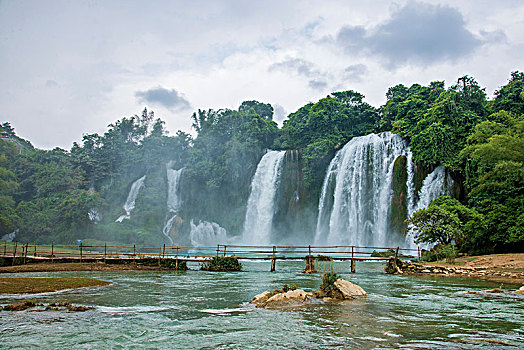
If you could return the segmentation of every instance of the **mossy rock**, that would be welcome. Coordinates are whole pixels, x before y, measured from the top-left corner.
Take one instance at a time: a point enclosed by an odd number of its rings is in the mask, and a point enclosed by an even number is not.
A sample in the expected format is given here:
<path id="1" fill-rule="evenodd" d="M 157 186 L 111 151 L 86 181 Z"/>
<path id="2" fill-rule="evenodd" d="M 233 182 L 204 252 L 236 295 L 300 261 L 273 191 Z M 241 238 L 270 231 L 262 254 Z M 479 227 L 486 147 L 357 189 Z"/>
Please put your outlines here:
<path id="1" fill-rule="evenodd" d="M 201 269 L 207 271 L 240 271 L 242 268 L 242 266 L 238 259 L 234 257 L 213 257 L 213 258 L 202 263 Z"/>

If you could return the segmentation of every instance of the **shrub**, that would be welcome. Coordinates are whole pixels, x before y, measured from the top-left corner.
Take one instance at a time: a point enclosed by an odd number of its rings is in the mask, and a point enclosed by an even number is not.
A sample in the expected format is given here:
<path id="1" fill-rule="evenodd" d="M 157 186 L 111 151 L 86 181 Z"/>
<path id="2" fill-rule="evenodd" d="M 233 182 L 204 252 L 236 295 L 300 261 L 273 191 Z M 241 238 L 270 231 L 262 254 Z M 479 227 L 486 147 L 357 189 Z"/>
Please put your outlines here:
<path id="1" fill-rule="evenodd" d="M 241 263 L 239 262 L 237 258 L 231 257 L 213 257 L 213 258 L 202 263 L 201 269 L 207 271 L 240 271 L 242 267 Z"/>
<path id="2" fill-rule="evenodd" d="M 184 260 L 178 260 L 178 267 L 175 260 L 163 260 L 161 263 L 162 266 L 167 267 L 172 269 L 176 269 L 178 271 L 186 271 L 187 269 L 187 262 Z"/>
<path id="3" fill-rule="evenodd" d="M 322 283 L 320 288 L 323 292 L 327 293 L 336 289 L 334 285 L 337 279 L 341 278 L 341 276 L 336 273 L 332 272 L 327 272 L 322 275 Z"/>

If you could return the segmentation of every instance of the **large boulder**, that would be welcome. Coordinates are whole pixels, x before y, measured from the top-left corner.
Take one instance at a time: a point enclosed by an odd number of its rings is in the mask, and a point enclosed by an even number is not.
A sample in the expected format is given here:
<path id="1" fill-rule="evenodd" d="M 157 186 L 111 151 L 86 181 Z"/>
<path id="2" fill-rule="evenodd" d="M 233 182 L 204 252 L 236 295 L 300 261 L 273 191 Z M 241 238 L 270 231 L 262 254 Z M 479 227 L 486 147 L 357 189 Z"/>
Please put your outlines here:
<path id="1" fill-rule="evenodd" d="M 264 292 L 257 295 L 252 299 L 251 303 L 253 304 L 260 305 L 265 304 L 268 299 L 273 295 L 272 293 L 268 291 L 264 291 Z"/>
<path id="2" fill-rule="evenodd" d="M 360 297 L 367 297 L 367 294 L 361 287 L 346 280 L 339 278 L 334 282 L 334 286 L 340 291 L 344 299 L 354 299 Z"/>
<path id="3" fill-rule="evenodd" d="M 294 289 L 296 290 L 291 290 L 284 293 L 279 293 L 272 296 L 267 300 L 263 306 L 267 308 L 295 307 L 303 305 L 309 302 L 308 293 L 301 289 Z"/>

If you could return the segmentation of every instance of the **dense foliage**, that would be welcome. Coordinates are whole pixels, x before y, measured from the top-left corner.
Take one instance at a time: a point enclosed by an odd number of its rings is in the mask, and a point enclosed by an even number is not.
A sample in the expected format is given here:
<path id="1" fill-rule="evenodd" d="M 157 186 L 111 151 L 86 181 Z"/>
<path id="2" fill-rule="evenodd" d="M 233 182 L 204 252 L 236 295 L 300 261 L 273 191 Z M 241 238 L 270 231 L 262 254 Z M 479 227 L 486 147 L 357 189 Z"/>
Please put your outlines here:
<path id="1" fill-rule="evenodd" d="M 353 137 L 365 135 L 378 130 L 380 116 L 377 109 L 364 102 L 364 96 L 356 92 L 351 91 L 337 92 L 315 103 L 310 103 L 289 115 L 289 119 L 284 121 L 282 129 L 281 148 L 301 149 L 304 160 L 304 180 L 306 186 L 313 196 L 317 197 L 318 190 L 323 180 L 326 169 L 336 150 L 340 148 Z"/>
<path id="2" fill-rule="evenodd" d="M 201 265 L 201 269 L 207 271 L 221 271 L 225 272 L 230 271 L 240 271 L 242 268 L 242 266 L 238 259 L 233 257 L 215 257 L 203 262 Z"/>
<path id="3" fill-rule="evenodd" d="M 454 245 L 462 252 L 523 251 L 524 242 L 524 73 L 513 72 L 508 83 L 500 88 L 491 100 L 473 78 L 464 75 L 447 90 L 443 82 L 437 81 L 424 86 L 417 84 L 411 86 L 395 85 L 386 92 L 387 102 L 378 109 L 364 102 L 364 96 L 354 91 L 336 92 L 314 103 L 310 103 L 291 113 L 280 130 L 273 120 L 273 109 L 271 105 L 255 101 L 244 101 L 237 110 L 199 110 L 191 116 L 196 137 L 181 132 L 169 137 L 162 121 L 146 109 L 139 115 L 123 118 L 110 125 L 104 134 L 87 134 L 68 151 L 63 149 L 43 150 L 34 149 L 29 142 L 19 138 L 8 121 L 0 125 L 0 236 L 16 231 L 18 240 L 26 241 L 68 243 L 84 238 L 141 244 L 159 244 L 168 242 L 162 231 L 168 217 L 166 167 L 183 170 L 181 193 L 183 205 L 180 211 L 176 229 L 169 234 L 174 238 L 187 237 L 190 219 L 216 222 L 233 234 L 241 233 L 251 179 L 266 149 L 297 150 L 301 161 L 289 164 L 297 167 L 284 183 L 290 196 L 300 192 L 300 200 L 295 202 L 282 198 L 288 205 L 280 208 L 276 216 L 281 222 L 287 217 L 312 225 L 305 217 L 314 216 L 325 171 L 335 152 L 352 138 L 374 132 L 391 131 L 408 139 L 417 165 L 417 182 L 421 182 L 426 173 L 442 163 L 455 181 L 454 198 L 439 198 L 427 208 L 414 214 L 409 223 L 416 228 L 418 241 Z M 392 224 L 401 231 L 406 212 L 404 172 L 399 171 L 395 176 L 397 187 L 393 189 L 396 195 L 392 203 L 396 221 Z M 131 217 L 120 222 L 114 220 L 125 213 L 122 207 L 133 183 L 145 175 L 144 189 L 139 194 Z M 406 159 L 397 159 L 398 169 L 402 169 Z"/>

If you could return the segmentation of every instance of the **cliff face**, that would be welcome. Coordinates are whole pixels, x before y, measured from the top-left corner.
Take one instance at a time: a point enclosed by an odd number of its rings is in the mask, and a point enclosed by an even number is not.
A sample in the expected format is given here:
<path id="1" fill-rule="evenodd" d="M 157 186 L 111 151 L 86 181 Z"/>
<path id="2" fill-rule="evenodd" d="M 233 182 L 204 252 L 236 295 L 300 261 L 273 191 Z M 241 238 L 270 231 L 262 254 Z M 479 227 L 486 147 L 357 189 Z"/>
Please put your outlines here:
<path id="1" fill-rule="evenodd" d="M 281 176 L 279 189 L 276 200 L 276 209 L 273 221 L 273 231 L 277 237 L 277 240 L 282 240 L 286 242 L 299 242 L 314 236 L 317 212 L 316 201 L 309 197 L 304 184 L 302 169 L 303 163 L 301 152 L 298 150 L 287 150 L 285 156 Z"/>
<path id="2" fill-rule="evenodd" d="M 405 221 L 408 213 L 407 206 L 408 206 L 407 199 L 407 182 L 408 178 L 407 165 L 407 158 L 405 155 L 401 155 L 394 161 L 392 185 L 393 195 L 391 201 L 391 207 L 390 211 L 391 215 L 391 228 L 398 233 L 405 233 L 407 228 Z"/>

